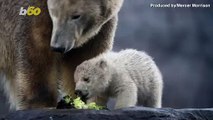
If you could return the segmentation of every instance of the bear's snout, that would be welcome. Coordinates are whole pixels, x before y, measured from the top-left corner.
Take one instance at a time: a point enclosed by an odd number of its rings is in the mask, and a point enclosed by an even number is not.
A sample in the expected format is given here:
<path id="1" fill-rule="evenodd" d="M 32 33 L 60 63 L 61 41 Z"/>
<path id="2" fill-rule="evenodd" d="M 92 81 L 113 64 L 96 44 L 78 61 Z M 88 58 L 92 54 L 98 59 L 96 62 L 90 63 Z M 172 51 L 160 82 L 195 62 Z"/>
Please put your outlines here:
<path id="1" fill-rule="evenodd" d="M 75 94 L 80 97 L 87 97 L 88 95 L 88 91 L 86 90 L 75 90 Z"/>
<path id="2" fill-rule="evenodd" d="M 82 95 L 82 91 L 80 90 L 75 90 L 75 93 L 76 95 L 81 97 Z"/>
<path id="3" fill-rule="evenodd" d="M 75 94 L 79 97 L 80 97 L 85 103 L 88 98 L 88 94 L 89 95 L 88 91 L 76 90 L 75 89 Z"/>

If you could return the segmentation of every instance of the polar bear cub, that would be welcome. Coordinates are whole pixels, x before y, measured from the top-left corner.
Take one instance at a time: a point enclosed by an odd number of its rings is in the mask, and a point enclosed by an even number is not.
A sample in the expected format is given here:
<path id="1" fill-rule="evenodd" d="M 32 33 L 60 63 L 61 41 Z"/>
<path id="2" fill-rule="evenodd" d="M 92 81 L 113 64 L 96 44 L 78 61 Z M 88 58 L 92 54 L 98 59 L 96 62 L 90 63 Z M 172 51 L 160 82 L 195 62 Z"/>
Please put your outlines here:
<path id="1" fill-rule="evenodd" d="M 108 98 L 112 97 L 116 98 L 115 110 L 116 109 L 130 107 L 138 105 L 142 105 L 146 107 L 151 107 L 160 108 L 161 104 L 163 84 L 161 73 L 155 63 L 150 56 L 143 52 L 138 51 L 131 49 L 126 49 L 128 50 L 123 50 L 117 53 L 115 52 L 109 52 L 101 55 L 97 57 L 86 61 L 79 65 L 76 69 L 74 76 L 76 86 L 75 90 L 77 94 L 83 97 L 83 98 L 90 99 L 94 97 L 99 97 Z"/>

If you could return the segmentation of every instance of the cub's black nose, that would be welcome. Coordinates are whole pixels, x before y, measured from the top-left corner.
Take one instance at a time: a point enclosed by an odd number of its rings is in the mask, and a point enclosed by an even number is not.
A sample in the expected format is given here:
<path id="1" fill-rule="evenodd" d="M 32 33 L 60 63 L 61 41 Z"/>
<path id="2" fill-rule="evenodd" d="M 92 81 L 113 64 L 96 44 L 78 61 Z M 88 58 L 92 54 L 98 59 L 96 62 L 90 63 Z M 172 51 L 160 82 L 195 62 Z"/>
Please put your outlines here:
<path id="1" fill-rule="evenodd" d="M 75 90 L 75 93 L 76 95 L 81 97 L 82 95 L 82 91 L 78 90 Z"/>
<path id="2" fill-rule="evenodd" d="M 51 47 L 52 50 L 56 52 L 64 53 L 66 49 L 61 47 Z"/>

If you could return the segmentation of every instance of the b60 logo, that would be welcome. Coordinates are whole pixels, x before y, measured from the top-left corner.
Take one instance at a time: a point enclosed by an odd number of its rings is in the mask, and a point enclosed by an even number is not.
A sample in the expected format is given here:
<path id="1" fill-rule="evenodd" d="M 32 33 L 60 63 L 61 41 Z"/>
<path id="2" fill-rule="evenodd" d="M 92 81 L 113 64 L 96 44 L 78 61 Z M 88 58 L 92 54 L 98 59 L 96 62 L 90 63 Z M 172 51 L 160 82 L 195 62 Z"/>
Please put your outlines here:
<path id="1" fill-rule="evenodd" d="M 31 15 L 37 16 L 41 13 L 41 9 L 37 7 L 31 6 L 29 6 L 28 9 L 24 9 L 24 7 L 21 7 L 19 14 L 20 15 L 24 16 L 28 15 L 29 16 L 33 16 Z"/>

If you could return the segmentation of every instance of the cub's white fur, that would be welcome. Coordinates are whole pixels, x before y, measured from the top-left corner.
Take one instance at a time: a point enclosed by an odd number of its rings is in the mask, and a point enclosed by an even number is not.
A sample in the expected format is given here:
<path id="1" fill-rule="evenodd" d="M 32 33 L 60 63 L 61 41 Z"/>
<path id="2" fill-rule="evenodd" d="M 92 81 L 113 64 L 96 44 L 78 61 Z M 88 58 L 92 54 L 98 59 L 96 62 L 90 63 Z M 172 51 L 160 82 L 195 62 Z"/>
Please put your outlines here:
<path id="1" fill-rule="evenodd" d="M 161 73 L 155 63 L 150 56 L 145 53 L 130 49 L 126 49 L 117 53 L 113 52 L 106 53 L 99 56 L 90 60 L 84 62 L 78 66 L 76 70 L 74 75 L 76 84 L 76 91 L 80 91 L 82 96 L 88 99 L 95 97 L 100 97 L 104 98 L 115 97 L 116 101 L 115 109 L 129 107 L 137 105 L 142 105 L 148 107 L 153 107 L 160 108 L 161 104 L 163 84 Z"/>

